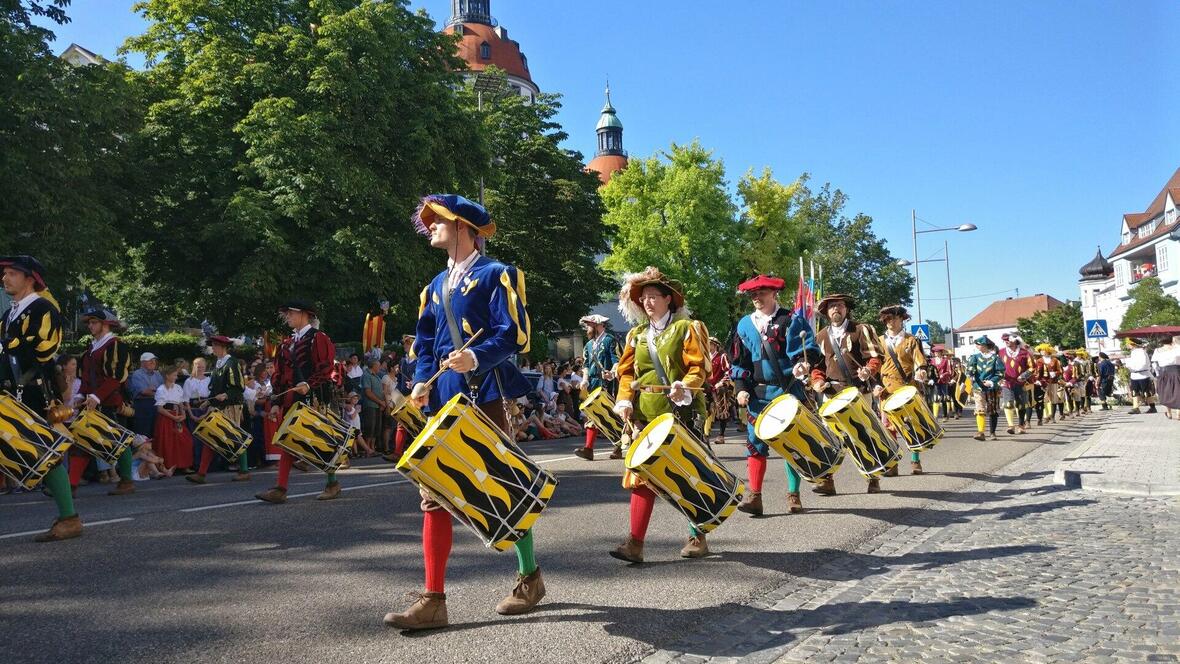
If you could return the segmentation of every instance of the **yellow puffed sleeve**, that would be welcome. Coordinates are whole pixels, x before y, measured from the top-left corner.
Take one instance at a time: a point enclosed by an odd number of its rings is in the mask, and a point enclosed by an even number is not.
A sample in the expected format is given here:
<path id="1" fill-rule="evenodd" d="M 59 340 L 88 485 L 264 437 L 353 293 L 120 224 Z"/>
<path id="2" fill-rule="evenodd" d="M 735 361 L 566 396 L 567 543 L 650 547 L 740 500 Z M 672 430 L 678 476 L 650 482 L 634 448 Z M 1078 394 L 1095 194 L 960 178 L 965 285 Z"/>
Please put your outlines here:
<path id="1" fill-rule="evenodd" d="M 628 334 L 623 350 L 616 369 L 619 388 L 616 397 L 616 401 L 629 401 L 634 402 L 634 390 L 631 384 L 636 380 L 635 365 L 635 333 L 637 328 L 633 328 Z"/>
<path id="2" fill-rule="evenodd" d="M 690 321 L 682 346 L 682 359 L 687 371 L 682 380 L 689 388 L 697 388 L 702 387 L 709 377 L 711 372 L 711 362 L 707 356 L 708 330 L 704 323 L 700 321 Z"/>

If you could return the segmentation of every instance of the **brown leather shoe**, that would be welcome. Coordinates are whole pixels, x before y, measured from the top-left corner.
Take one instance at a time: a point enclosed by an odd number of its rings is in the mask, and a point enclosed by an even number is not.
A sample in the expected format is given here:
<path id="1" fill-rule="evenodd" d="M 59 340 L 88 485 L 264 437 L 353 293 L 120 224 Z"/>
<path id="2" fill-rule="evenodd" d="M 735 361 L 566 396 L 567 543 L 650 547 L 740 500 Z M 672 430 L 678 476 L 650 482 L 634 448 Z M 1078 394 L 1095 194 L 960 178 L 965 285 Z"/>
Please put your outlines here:
<path id="1" fill-rule="evenodd" d="M 237 482 L 248 481 L 252 478 L 249 472 L 237 472 L 231 481 Z"/>
<path id="2" fill-rule="evenodd" d="M 898 466 L 894 465 L 885 471 L 883 475 L 885 477 L 897 477 L 899 474 Z"/>
<path id="3" fill-rule="evenodd" d="M 135 490 L 134 482 L 131 480 L 120 480 L 114 489 L 110 490 L 107 495 L 115 496 L 134 494 Z"/>
<path id="4" fill-rule="evenodd" d="M 608 458 L 613 460 L 622 459 L 624 455 L 621 448 L 616 447 L 611 453 Z"/>
<path id="5" fill-rule="evenodd" d="M 788 513 L 791 514 L 802 513 L 804 510 L 799 493 L 797 491 L 792 493 L 788 493 L 787 499 L 788 509 Z"/>
<path id="6" fill-rule="evenodd" d="M 689 538 L 685 546 L 681 549 L 680 554 L 681 558 L 702 558 L 710 554 L 704 533 Z"/>
<path id="7" fill-rule="evenodd" d="M 834 484 L 834 479 L 828 476 L 819 483 L 812 486 L 812 491 L 815 493 L 826 496 L 833 496 L 837 494 Z"/>
<path id="8" fill-rule="evenodd" d="M 55 519 L 49 530 L 34 537 L 34 542 L 47 542 L 58 541 L 75 538 L 82 535 L 83 525 L 79 516 L 75 516 Z"/>
<path id="9" fill-rule="evenodd" d="M 713 444 L 718 445 L 720 445 L 725 444 L 725 440 L 724 436 L 717 436 L 713 442 Z"/>
<path id="10" fill-rule="evenodd" d="M 920 462 L 911 462 L 911 475 L 922 475 L 924 472 Z"/>
<path id="11" fill-rule="evenodd" d="M 198 473 L 185 476 L 185 480 L 197 484 L 207 484 L 206 476 Z"/>
<path id="12" fill-rule="evenodd" d="M 322 501 L 337 499 L 341 493 L 340 483 L 338 482 L 332 482 L 325 486 L 324 490 L 318 495 L 316 499 Z"/>
<path id="13" fill-rule="evenodd" d="M 423 592 L 414 594 L 416 598 L 413 604 L 401 613 L 389 613 L 384 616 L 384 622 L 387 626 L 408 631 L 417 630 L 434 629 L 448 626 L 449 622 L 447 613 L 445 593 Z"/>
<path id="14" fill-rule="evenodd" d="M 1010 435 L 1015 435 L 1016 431 L 1015 427 L 1008 427 L 1006 432 Z"/>
<path id="15" fill-rule="evenodd" d="M 986 440 L 986 437 L 984 433 L 980 432 L 979 432 L 972 436 L 972 438 L 977 441 L 982 441 Z"/>
<path id="16" fill-rule="evenodd" d="M 310 467 L 308 463 L 300 459 L 297 459 L 292 462 L 292 467 L 303 472 L 310 472 Z"/>
<path id="17" fill-rule="evenodd" d="M 747 494 L 741 503 L 737 507 L 738 510 L 753 516 L 761 516 L 763 513 L 763 506 L 761 493 L 756 492 L 752 492 Z"/>
<path id="18" fill-rule="evenodd" d="M 641 563 L 644 561 L 643 554 L 643 542 L 630 537 L 626 541 L 610 552 L 611 556 L 617 559 L 632 563 Z"/>
<path id="19" fill-rule="evenodd" d="M 260 500 L 274 504 L 281 504 L 286 502 L 287 496 L 287 489 L 277 486 L 262 492 L 258 493 L 255 497 Z"/>
<path id="20" fill-rule="evenodd" d="M 870 478 L 868 482 L 866 493 L 874 494 L 876 493 L 880 493 L 880 480 L 877 478 Z"/>
<path id="21" fill-rule="evenodd" d="M 580 447 L 574 451 L 574 455 L 582 459 L 589 461 L 594 461 L 594 453 L 592 449 L 584 447 Z"/>
<path id="22" fill-rule="evenodd" d="M 545 587 L 539 567 L 528 575 L 518 575 L 517 583 L 509 595 L 502 600 L 495 608 L 496 613 L 503 615 L 520 615 L 532 611 L 546 594 Z"/>

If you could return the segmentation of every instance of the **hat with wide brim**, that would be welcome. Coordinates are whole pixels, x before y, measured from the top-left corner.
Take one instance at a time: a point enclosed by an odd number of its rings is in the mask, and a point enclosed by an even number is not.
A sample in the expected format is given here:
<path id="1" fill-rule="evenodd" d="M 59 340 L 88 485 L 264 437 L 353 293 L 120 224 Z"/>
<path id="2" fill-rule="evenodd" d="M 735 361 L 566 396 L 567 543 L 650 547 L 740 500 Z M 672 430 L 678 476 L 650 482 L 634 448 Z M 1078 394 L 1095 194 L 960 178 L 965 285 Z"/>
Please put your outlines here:
<path id="1" fill-rule="evenodd" d="M 34 289 L 37 291 L 46 290 L 46 283 L 44 277 L 44 269 L 38 260 L 31 256 L 27 255 L 16 255 L 12 256 L 0 256 L 0 269 L 5 268 L 10 268 L 22 272 L 34 280 Z"/>
<path id="2" fill-rule="evenodd" d="M 277 311 L 283 313 L 290 311 L 301 311 L 313 316 L 317 314 L 317 309 L 315 305 L 307 301 L 300 299 L 292 299 L 279 306 Z"/>
<path id="3" fill-rule="evenodd" d="M 602 324 L 606 324 L 609 320 L 607 317 L 600 314 L 590 314 L 579 318 L 579 324 L 582 325 L 593 324 L 597 325 Z"/>
<path id="4" fill-rule="evenodd" d="M 816 304 L 816 310 L 826 316 L 827 308 L 832 304 L 836 302 L 843 302 L 846 308 L 850 310 L 855 309 L 856 303 L 854 298 L 845 294 L 836 293 L 824 297 Z"/>
<path id="5" fill-rule="evenodd" d="M 429 228 L 436 218 L 462 222 L 476 230 L 481 238 L 490 238 L 496 231 L 496 227 L 485 207 L 462 196 L 454 194 L 433 194 L 423 198 L 411 218 L 418 233 L 429 236 L 430 232 Z"/>
<path id="6" fill-rule="evenodd" d="M 1047 353 L 1054 354 L 1056 351 L 1053 345 L 1046 343 L 1041 343 L 1036 345 L 1034 349 L 1037 353 Z"/>
<path id="7" fill-rule="evenodd" d="M 719 347 L 723 345 L 721 341 L 716 337 L 714 336 L 710 336 L 707 341 L 711 344 L 715 344 Z"/>
<path id="8" fill-rule="evenodd" d="M 884 307 L 879 310 L 879 320 L 883 322 L 892 317 L 898 317 L 903 321 L 912 319 L 904 306 L 898 304 Z"/>
<path id="9" fill-rule="evenodd" d="M 986 335 L 982 335 L 974 339 L 973 343 L 976 345 L 989 346 L 995 346 L 994 342 Z"/>
<path id="10" fill-rule="evenodd" d="M 213 335 L 208 338 L 208 343 L 221 345 L 227 348 L 232 347 L 233 343 L 231 339 L 224 335 Z"/>
<path id="11" fill-rule="evenodd" d="M 87 322 L 91 320 L 96 320 L 105 323 L 114 329 L 122 328 L 122 323 L 114 312 L 104 308 L 98 307 L 83 312 L 82 317 L 83 322 Z"/>
<path id="12" fill-rule="evenodd" d="M 785 287 L 785 279 L 763 274 L 758 275 L 739 284 L 737 289 L 739 293 L 747 293 L 765 289 L 777 291 L 782 291 Z"/>
<path id="13" fill-rule="evenodd" d="M 637 305 L 642 307 L 641 296 L 644 286 L 660 286 L 670 291 L 673 305 L 678 308 L 683 307 L 685 302 L 682 292 L 683 288 L 680 283 L 666 276 L 657 268 L 649 266 L 642 272 L 632 275 L 628 278 L 624 288 L 630 301 Z"/>

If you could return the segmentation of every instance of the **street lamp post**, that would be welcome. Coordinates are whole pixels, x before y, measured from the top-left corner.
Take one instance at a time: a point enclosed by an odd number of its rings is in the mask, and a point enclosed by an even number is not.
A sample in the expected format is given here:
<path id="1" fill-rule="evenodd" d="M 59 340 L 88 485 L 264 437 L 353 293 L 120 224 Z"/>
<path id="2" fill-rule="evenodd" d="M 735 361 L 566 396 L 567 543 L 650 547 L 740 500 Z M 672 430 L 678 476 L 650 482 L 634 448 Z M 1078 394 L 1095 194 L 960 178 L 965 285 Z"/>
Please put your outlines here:
<path id="1" fill-rule="evenodd" d="M 932 261 L 919 260 L 918 255 L 917 234 L 948 231 L 968 232 L 977 230 L 977 225 L 967 223 L 949 227 L 940 227 L 918 230 L 916 224 L 916 209 L 911 209 L 911 225 L 914 256 L 913 261 L 898 261 L 902 265 L 912 265 L 914 269 L 915 291 L 915 298 L 917 302 L 918 317 L 919 323 L 923 323 L 919 273 L 918 264 L 924 262 L 934 262 L 945 261 L 947 265 L 948 297 L 948 310 L 950 306 L 950 286 L 949 255 L 946 242 L 944 242 L 944 253 L 947 257 L 943 259 L 936 259 Z M 953 350 L 953 311 L 948 311 L 951 318 L 951 338 Z"/>

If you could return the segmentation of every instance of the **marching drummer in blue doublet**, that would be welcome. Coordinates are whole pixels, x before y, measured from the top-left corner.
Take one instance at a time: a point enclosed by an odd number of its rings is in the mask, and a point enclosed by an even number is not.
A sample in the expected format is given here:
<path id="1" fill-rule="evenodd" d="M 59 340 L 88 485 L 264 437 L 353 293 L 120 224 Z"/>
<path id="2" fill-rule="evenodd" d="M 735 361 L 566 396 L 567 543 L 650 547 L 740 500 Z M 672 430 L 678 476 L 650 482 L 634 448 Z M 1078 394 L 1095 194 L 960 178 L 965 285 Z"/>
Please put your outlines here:
<path id="1" fill-rule="evenodd" d="M 806 365 L 814 364 L 819 358 L 819 350 L 810 326 L 802 315 L 793 316 L 791 311 L 780 306 L 777 301 L 778 293 L 786 286 L 783 279 L 765 275 L 759 275 L 740 284 L 737 291 L 750 297 L 755 310 L 741 319 L 734 329 L 731 350 L 732 373 L 739 405 L 748 408 L 747 439 L 748 492 L 738 509 L 754 516 L 760 516 L 763 511 L 761 491 L 770 451 L 768 444 L 755 435 L 755 421 L 764 408 L 777 397 L 790 393 L 806 405 L 809 401 L 803 382 Z M 799 513 L 803 508 L 799 493 L 800 476 L 789 463 L 785 463 L 788 486 L 788 513 Z"/>
<path id="2" fill-rule="evenodd" d="M 579 322 L 585 328 L 588 339 L 583 351 L 583 379 L 587 392 L 600 388 L 613 395 L 617 388 L 615 377 L 615 371 L 621 352 L 618 340 L 607 328 L 608 319 L 600 314 L 590 314 L 581 318 Z M 575 450 L 575 455 L 586 460 L 594 460 L 594 445 L 597 435 L 597 429 L 588 417 L 585 427 L 585 445 Z M 611 460 L 622 458 L 621 446 L 616 445 L 610 456 Z"/>
<path id="3" fill-rule="evenodd" d="M 460 196 L 447 194 L 427 196 L 413 218 L 417 231 L 430 237 L 431 246 L 448 250 L 448 265 L 422 292 L 414 345 L 417 360 L 411 397 L 428 412 L 436 412 L 458 393 L 471 394 L 481 410 L 504 431 L 510 431 L 504 400 L 513 400 L 531 391 L 528 382 L 513 362 L 515 354 L 528 351 L 530 330 L 523 271 L 481 255 L 482 243 L 495 232 L 495 224 L 482 206 Z M 423 494 L 423 545 L 425 569 L 425 590 L 406 611 L 385 615 L 386 625 L 406 630 L 437 628 L 448 625 L 444 579 L 452 542 L 452 516 L 429 495 Z M 519 614 L 531 611 L 545 595 L 545 586 L 535 560 L 532 530 L 515 543 L 518 562 L 517 585 L 495 609 L 499 614 Z M 458 351 L 479 332 L 479 337 L 467 350 Z M 427 383 L 444 366 L 445 370 L 432 386 Z"/>

